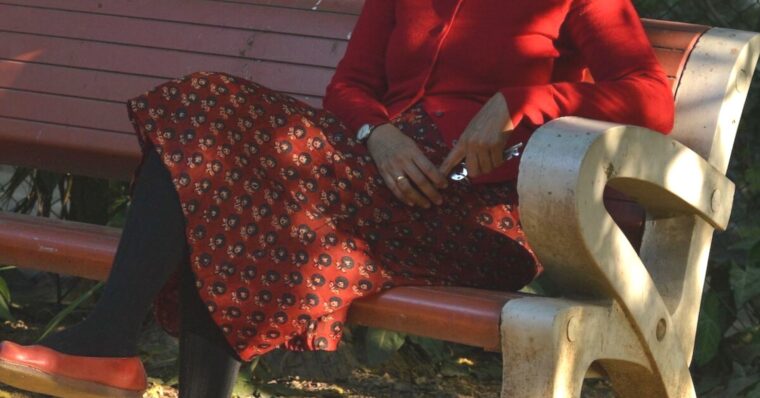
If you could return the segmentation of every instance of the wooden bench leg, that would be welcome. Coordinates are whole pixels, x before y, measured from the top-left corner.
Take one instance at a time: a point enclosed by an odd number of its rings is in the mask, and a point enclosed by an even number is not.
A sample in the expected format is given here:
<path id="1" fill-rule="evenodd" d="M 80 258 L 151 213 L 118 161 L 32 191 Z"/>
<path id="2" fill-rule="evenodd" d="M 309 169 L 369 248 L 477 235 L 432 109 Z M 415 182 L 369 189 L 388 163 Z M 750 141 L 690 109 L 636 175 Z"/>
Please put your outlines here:
<path id="1" fill-rule="evenodd" d="M 692 379 L 676 381 L 657 380 L 656 373 L 651 371 L 649 359 L 644 356 L 640 343 L 619 306 L 611 303 L 596 304 L 575 302 L 565 299 L 530 297 L 510 301 L 503 307 L 501 325 L 503 364 L 503 383 L 501 396 L 505 398 L 541 398 L 580 397 L 584 377 L 593 363 L 599 364 L 613 384 L 613 388 L 619 397 L 678 398 L 694 397 Z M 687 387 L 680 389 L 688 392 L 679 397 L 669 397 L 664 386 L 666 382 L 688 383 Z"/>

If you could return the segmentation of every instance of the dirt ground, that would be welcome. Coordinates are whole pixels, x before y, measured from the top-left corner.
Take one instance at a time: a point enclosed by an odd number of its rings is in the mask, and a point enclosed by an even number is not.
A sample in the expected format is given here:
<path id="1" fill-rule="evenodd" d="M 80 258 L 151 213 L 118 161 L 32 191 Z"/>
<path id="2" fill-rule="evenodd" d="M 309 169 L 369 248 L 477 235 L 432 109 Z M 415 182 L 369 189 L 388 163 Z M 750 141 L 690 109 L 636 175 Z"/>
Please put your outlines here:
<path id="1" fill-rule="evenodd" d="M 498 397 L 501 383 L 501 355 L 476 348 L 453 344 L 444 344 L 439 356 L 433 359 L 417 344 L 407 342 L 385 362 L 371 366 L 358 363 L 353 354 L 349 338 L 336 353 L 320 352 L 312 353 L 273 352 L 259 362 L 253 372 L 250 364 L 242 369 L 233 397 L 353 397 L 390 397 L 483 398 Z M 17 320 L 0 324 L 0 340 L 10 340 L 25 344 L 32 343 L 47 323 L 62 307 L 55 303 L 55 289 L 49 282 L 13 280 L 14 305 L 12 310 Z M 141 355 L 149 374 L 150 389 L 145 393 L 144 398 L 177 398 L 176 373 L 177 342 L 149 321 L 142 336 Z M 603 381 L 587 381 L 583 396 L 587 398 L 608 398 L 614 396 Z M 37 398 L 45 396 L 22 392 L 0 384 L 0 398 Z M 84 316 L 88 310 L 86 306 L 73 312 L 63 325 L 76 322 Z M 77 290 L 83 290 L 87 286 L 77 286 L 71 294 L 76 297 Z"/>

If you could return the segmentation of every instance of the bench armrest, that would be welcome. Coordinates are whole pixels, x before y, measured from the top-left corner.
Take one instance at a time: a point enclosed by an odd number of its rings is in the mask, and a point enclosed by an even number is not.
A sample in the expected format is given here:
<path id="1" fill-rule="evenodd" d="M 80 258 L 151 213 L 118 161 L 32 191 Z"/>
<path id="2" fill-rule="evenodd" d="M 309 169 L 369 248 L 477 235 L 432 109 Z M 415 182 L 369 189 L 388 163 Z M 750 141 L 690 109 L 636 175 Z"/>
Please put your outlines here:
<path id="1" fill-rule="evenodd" d="M 604 272 L 589 265 L 589 256 L 638 257 L 637 253 L 606 211 L 603 202 L 603 191 L 607 184 L 631 196 L 646 208 L 651 218 L 662 218 L 688 214 L 696 214 L 720 231 L 726 229 L 732 206 L 734 184 L 720 171 L 690 149 L 669 137 L 647 129 L 574 117 L 563 117 L 545 124 L 533 134 L 523 154 L 518 181 L 521 221 L 529 241 L 541 260 L 546 262 L 548 275 L 562 281 L 571 291 L 609 298 L 614 296 L 606 276 L 621 275 L 616 271 Z M 568 270 L 569 253 L 581 253 L 578 269 Z M 576 286 L 567 286 L 568 281 Z M 623 264 L 614 260 L 612 264 Z"/>
<path id="2" fill-rule="evenodd" d="M 633 197 L 647 209 L 649 219 L 693 219 L 709 231 L 726 228 L 732 205 L 734 185 L 725 175 L 689 148 L 667 136 L 642 128 L 573 117 L 555 119 L 534 132 L 521 159 L 518 187 L 521 221 L 528 241 L 543 264 L 548 277 L 554 280 L 567 296 L 614 300 L 620 304 L 654 366 L 670 363 L 687 364 L 692 353 L 680 344 L 688 334 L 674 324 L 673 314 L 658 290 L 652 276 L 637 252 L 607 212 L 603 202 L 603 191 L 607 184 Z M 671 281 L 689 289 L 688 276 L 682 275 L 680 281 Z M 678 250 L 664 245 L 664 250 Z"/>

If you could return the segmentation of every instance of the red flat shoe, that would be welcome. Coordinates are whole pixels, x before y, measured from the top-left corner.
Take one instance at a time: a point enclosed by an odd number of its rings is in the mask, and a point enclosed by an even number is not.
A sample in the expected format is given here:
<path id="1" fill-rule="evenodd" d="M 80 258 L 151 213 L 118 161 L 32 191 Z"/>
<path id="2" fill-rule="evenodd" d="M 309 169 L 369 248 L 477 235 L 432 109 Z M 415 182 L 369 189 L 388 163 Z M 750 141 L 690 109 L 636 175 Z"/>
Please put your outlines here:
<path id="1" fill-rule="evenodd" d="M 0 382 L 25 390 L 65 398 L 104 398 L 109 397 L 140 398 L 147 387 L 146 373 L 139 357 L 91 357 L 68 355 L 40 345 L 22 346 L 8 341 L 0 342 Z"/>

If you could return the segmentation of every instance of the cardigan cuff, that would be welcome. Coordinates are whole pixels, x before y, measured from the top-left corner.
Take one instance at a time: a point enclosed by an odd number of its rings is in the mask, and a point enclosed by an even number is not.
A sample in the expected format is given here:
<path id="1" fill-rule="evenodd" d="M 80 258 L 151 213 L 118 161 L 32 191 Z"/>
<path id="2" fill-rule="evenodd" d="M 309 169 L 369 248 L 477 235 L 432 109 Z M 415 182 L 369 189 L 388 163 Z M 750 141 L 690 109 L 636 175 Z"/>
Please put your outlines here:
<path id="1" fill-rule="evenodd" d="M 548 115 L 545 115 L 545 110 L 557 108 L 553 95 L 551 85 L 537 85 L 530 86 L 505 87 L 499 90 L 505 98 L 510 115 L 513 127 L 517 130 L 521 123 L 529 123 L 535 125 L 543 124 Z"/>
<path id="2" fill-rule="evenodd" d="M 352 133 L 356 134 L 361 127 L 365 124 L 376 126 L 390 122 L 389 118 L 383 115 L 372 114 L 370 115 L 364 115 L 355 117 L 348 123 L 344 123 L 351 131 Z"/>

